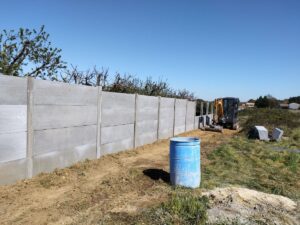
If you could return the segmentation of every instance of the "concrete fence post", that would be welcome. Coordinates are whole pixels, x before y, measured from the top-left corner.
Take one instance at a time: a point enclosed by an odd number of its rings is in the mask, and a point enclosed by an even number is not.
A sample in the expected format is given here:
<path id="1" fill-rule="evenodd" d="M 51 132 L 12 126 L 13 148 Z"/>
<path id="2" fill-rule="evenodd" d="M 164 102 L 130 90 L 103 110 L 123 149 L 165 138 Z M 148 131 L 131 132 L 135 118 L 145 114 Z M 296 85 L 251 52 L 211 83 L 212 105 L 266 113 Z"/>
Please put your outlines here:
<path id="1" fill-rule="evenodd" d="M 33 126 L 32 120 L 33 122 L 33 110 L 34 104 L 33 100 L 34 94 L 33 95 L 34 78 L 32 77 L 28 77 L 27 80 L 27 147 L 26 157 L 27 159 L 27 178 L 31 178 L 33 173 L 33 159 L 32 161 L 33 153 L 33 141 L 34 137 Z"/>
<path id="2" fill-rule="evenodd" d="M 214 112 L 214 102 L 211 102 L 211 114 L 215 113 Z"/>
<path id="3" fill-rule="evenodd" d="M 174 113 L 173 126 L 173 136 L 175 136 L 175 130 L 176 116 L 176 105 L 177 99 L 175 99 L 174 102 Z"/>
<path id="4" fill-rule="evenodd" d="M 133 148 L 136 148 L 137 130 L 137 119 L 138 103 L 138 94 L 135 94 L 135 104 L 134 119 L 134 133 L 133 144 Z"/>
<path id="5" fill-rule="evenodd" d="M 195 127 L 196 115 L 197 105 L 197 101 L 193 101 L 195 102 L 194 111 L 194 113 L 193 118 L 194 116 L 193 130 L 197 129 Z"/>
<path id="6" fill-rule="evenodd" d="M 98 87 L 97 98 L 97 126 L 96 147 L 96 157 L 99 158 L 101 157 L 101 127 L 102 109 L 102 87 L 100 86 Z"/>
<path id="7" fill-rule="evenodd" d="M 157 140 L 159 140 L 159 136 L 160 122 L 160 110 L 161 96 L 159 96 L 158 99 L 158 115 L 157 130 Z"/>
<path id="8" fill-rule="evenodd" d="M 188 106 L 188 100 L 186 100 L 186 105 L 185 110 L 186 108 L 185 115 L 185 133 L 187 130 L 187 125 L 186 127 L 187 122 L 187 118 Z"/>
<path id="9" fill-rule="evenodd" d="M 206 115 L 210 114 L 209 113 L 209 102 L 207 102 L 206 105 Z"/>

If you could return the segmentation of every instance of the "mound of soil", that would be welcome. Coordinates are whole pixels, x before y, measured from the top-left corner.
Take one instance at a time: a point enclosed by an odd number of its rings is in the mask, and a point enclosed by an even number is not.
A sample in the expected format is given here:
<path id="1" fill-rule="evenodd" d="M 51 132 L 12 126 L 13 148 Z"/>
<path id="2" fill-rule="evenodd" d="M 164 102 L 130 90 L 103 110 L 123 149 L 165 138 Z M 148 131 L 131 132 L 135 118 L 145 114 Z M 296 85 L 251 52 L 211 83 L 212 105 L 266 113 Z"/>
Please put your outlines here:
<path id="1" fill-rule="evenodd" d="M 218 188 L 202 193 L 209 198 L 208 221 L 212 224 L 218 223 L 231 224 L 278 224 L 289 224 L 293 225 L 300 224 L 299 204 L 289 198 L 277 195 L 265 193 L 245 188 L 233 187 L 226 188 Z"/>

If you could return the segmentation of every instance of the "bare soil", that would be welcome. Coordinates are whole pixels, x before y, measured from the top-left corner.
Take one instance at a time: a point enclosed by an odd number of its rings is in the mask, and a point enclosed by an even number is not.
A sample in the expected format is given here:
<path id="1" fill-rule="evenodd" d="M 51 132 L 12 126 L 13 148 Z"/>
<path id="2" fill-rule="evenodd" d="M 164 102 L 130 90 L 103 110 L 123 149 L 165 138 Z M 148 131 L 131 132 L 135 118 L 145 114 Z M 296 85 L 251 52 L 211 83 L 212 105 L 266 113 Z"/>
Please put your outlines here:
<path id="1" fill-rule="evenodd" d="M 202 193 L 209 197 L 210 203 L 208 211 L 208 224 L 219 224 L 221 223 L 226 224 L 276 224 L 297 225 L 300 221 L 300 217 L 297 204 L 296 202 L 288 198 L 279 195 L 269 194 L 239 187 L 229 187 L 225 188 L 218 188 Z"/>
<path id="2" fill-rule="evenodd" d="M 0 187 L 0 218 L 1 224 L 79 224 L 101 224 L 116 213 L 119 215 L 123 213 L 135 214 L 144 209 L 158 204 L 166 200 L 171 190 L 168 180 L 169 162 L 169 140 L 163 140 L 155 143 L 132 150 L 102 157 L 100 159 L 78 163 L 68 168 L 55 170 L 53 173 L 41 174 L 31 179 L 21 181 L 13 185 L 9 185 Z M 201 138 L 201 159 L 204 166 L 207 161 L 206 157 L 209 152 L 219 145 L 229 140 L 231 136 L 235 134 L 235 131 L 225 130 L 223 134 L 197 130 L 183 134 L 183 136 L 196 136 Z"/>

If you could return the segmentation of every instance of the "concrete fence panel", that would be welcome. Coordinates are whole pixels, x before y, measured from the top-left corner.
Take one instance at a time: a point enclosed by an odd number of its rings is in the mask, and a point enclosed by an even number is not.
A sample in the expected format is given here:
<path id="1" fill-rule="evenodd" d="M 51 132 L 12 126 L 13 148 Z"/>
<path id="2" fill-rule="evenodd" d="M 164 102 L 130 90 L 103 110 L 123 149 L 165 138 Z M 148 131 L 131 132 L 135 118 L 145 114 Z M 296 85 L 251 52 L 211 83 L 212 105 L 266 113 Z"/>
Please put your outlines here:
<path id="1" fill-rule="evenodd" d="M 180 99 L 176 99 L 175 102 L 175 118 L 174 131 L 174 135 L 177 135 L 186 131 L 186 120 L 187 104 L 187 100 Z"/>
<path id="2" fill-rule="evenodd" d="M 171 137 L 197 127 L 195 116 L 195 102 L 188 102 L 187 100 L 119 93 L 115 93 L 102 91 L 101 87 L 92 87 L 40 80 L 36 80 L 32 78 L 22 78 L 0 75 L 0 184 L 12 183 L 19 179 L 28 178 L 42 172 L 50 172 L 57 168 L 63 168 L 85 159 L 94 159 L 106 154 L 110 154 L 155 142 L 157 140 Z"/>
<path id="3" fill-rule="evenodd" d="M 26 157 L 27 149 L 27 79 L 17 78 L 16 77 L 0 75 L 0 184 L 12 183 L 19 179 L 23 179 L 27 177 L 27 164 L 28 162 Z"/>
<path id="4" fill-rule="evenodd" d="M 173 136 L 174 118 L 174 109 L 175 99 L 171 98 L 161 98 L 160 100 L 159 119 L 159 126 L 158 137 L 159 139 L 163 139 L 168 138 Z"/>
<path id="5" fill-rule="evenodd" d="M 194 129 L 199 129 L 200 127 L 200 117 L 202 116 L 195 116 L 194 125 Z"/>
<path id="6" fill-rule="evenodd" d="M 26 105 L 27 103 L 27 79 L 17 77 L 2 75 L 0 75 L 0 104 L 3 105 Z"/>
<path id="7" fill-rule="evenodd" d="M 32 115 L 32 128 L 33 132 L 32 149 L 32 155 L 33 167 L 32 176 L 41 172 L 49 172 L 57 168 L 62 168 L 84 159 L 96 159 L 97 110 L 97 103 L 98 90 L 97 88 L 39 80 L 34 80 L 32 91 L 33 96 Z"/>
<path id="8" fill-rule="evenodd" d="M 120 151 L 133 148 L 134 146 L 134 132 L 135 110 L 135 94 L 127 94 L 107 92 L 102 92 L 101 115 L 101 143 L 100 150 L 102 155 L 119 152 Z"/>
<path id="9" fill-rule="evenodd" d="M 55 82 L 40 80 L 34 80 L 34 105 L 61 105 L 76 106 L 89 105 L 93 105 L 97 104 L 97 99 L 98 97 L 97 92 L 97 88 L 88 86 L 80 85 L 73 85 L 65 83 L 59 82 Z"/>
<path id="10" fill-rule="evenodd" d="M 188 101 L 187 104 L 186 121 L 186 131 L 189 131 L 194 129 L 195 118 L 196 110 L 196 102 L 190 101 Z"/>
<path id="11" fill-rule="evenodd" d="M 136 127 L 135 142 L 136 140 L 135 147 L 136 147 L 155 142 L 157 140 L 158 124 L 158 115 L 159 99 L 158 97 L 148 96 L 138 95 L 136 105 L 137 103 L 136 112 Z"/>

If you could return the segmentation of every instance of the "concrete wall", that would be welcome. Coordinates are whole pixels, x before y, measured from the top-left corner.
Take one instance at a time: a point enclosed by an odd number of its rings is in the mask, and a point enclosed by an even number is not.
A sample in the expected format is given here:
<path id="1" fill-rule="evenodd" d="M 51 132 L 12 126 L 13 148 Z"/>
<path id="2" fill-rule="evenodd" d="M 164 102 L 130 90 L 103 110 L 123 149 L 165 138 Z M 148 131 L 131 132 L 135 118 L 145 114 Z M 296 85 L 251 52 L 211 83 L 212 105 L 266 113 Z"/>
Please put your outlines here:
<path id="1" fill-rule="evenodd" d="M 59 82 L 53 82 L 41 80 L 34 80 L 33 87 L 33 104 L 32 117 L 33 141 L 32 149 L 33 163 L 33 175 L 43 172 L 48 172 L 58 168 L 66 167 L 76 162 L 87 158 L 92 159 L 96 158 L 97 100 L 98 89 L 94 87 L 81 86 L 77 85 L 71 85 Z"/>
<path id="2" fill-rule="evenodd" d="M 175 111 L 174 128 L 174 135 L 177 135 L 186 131 L 186 120 L 187 104 L 187 100 L 180 99 L 176 99 L 175 102 Z"/>
<path id="3" fill-rule="evenodd" d="M 134 147 L 134 133 L 135 111 L 135 94 L 129 94 L 106 92 L 102 92 L 101 117 L 101 148 L 101 155 L 103 155 L 118 152 L 123 150 L 130 149 Z"/>
<path id="4" fill-rule="evenodd" d="M 192 130 L 194 129 L 196 109 L 196 102 L 194 102 L 188 101 L 187 104 L 186 121 L 186 131 Z"/>
<path id="5" fill-rule="evenodd" d="M 86 159 L 94 159 L 106 154 L 114 153 L 154 142 L 159 139 L 168 138 L 195 128 L 195 102 L 190 102 L 186 100 L 109 92 L 101 91 L 101 87 L 91 87 L 39 80 L 31 78 L 19 78 L 0 75 L 0 184 L 12 183 L 20 179 L 29 178 L 41 172 L 49 172 L 57 168 L 67 167 L 76 162 Z"/>
<path id="6" fill-rule="evenodd" d="M 157 140 L 158 136 L 157 131 L 158 133 L 158 114 L 159 98 L 157 97 L 149 96 L 137 95 L 136 108 L 136 122 L 135 147 L 141 146 L 147 144 L 155 142 Z"/>
<path id="7" fill-rule="evenodd" d="M 11 183 L 19 179 L 27 178 L 27 165 L 28 159 L 26 158 L 27 150 L 27 80 L 25 79 L 8 76 L 4 76 L 0 75 L 0 184 Z"/>
<path id="8" fill-rule="evenodd" d="M 194 125 L 194 129 L 197 129 L 201 128 L 201 124 L 200 123 L 201 121 L 200 120 L 201 116 L 195 116 Z"/>
<path id="9" fill-rule="evenodd" d="M 158 135 L 158 139 L 165 139 L 173 136 L 174 120 L 174 115 L 175 99 L 171 98 L 162 98 L 164 97 L 160 98 L 159 117 L 159 124 Z"/>

